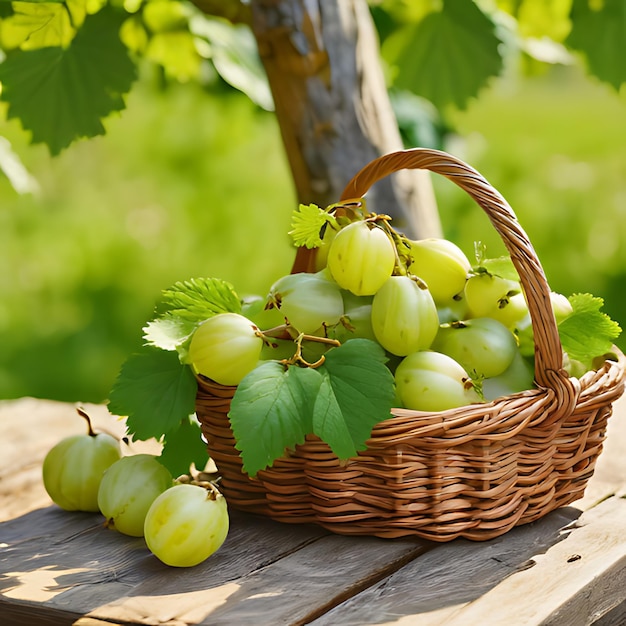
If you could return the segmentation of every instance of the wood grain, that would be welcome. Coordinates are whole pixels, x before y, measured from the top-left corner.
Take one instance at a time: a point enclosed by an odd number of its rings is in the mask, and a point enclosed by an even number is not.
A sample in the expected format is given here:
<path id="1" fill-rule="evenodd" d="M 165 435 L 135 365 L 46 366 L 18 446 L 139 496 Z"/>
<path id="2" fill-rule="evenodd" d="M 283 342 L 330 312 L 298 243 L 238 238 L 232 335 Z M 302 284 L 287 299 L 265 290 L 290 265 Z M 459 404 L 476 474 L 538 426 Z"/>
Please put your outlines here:
<path id="1" fill-rule="evenodd" d="M 519 624 L 534 626 L 616 626 L 626 623 L 626 499 L 619 497 L 626 488 L 626 401 L 616 403 L 605 447 L 583 499 L 493 540 L 484 542 L 458 540 L 440 545 L 424 541 L 337 536 L 314 526 L 281 524 L 262 517 L 231 512 L 231 529 L 223 548 L 199 567 L 184 569 L 166 567 L 149 553 L 142 538 L 130 538 L 105 528 L 100 514 L 68 513 L 51 504 L 40 480 L 41 463 L 47 450 L 62 437 L 85 431 L 73 405 L 29 399 L 0 402 L 0 421 L 6 434 L 0 441 L 0 521 L 0 584 L 0 623 L 7 626 L 72 624 L 76 626 L 145 625 L 175 626 L 206 625 L 358 625 L 483 626 Z M 110 416 L 103 406 L 87 406 L 96 426 L 123 435 L 123 423 Z M 159 445 L 151 441 L 145 445 L 155 453 Z"/>

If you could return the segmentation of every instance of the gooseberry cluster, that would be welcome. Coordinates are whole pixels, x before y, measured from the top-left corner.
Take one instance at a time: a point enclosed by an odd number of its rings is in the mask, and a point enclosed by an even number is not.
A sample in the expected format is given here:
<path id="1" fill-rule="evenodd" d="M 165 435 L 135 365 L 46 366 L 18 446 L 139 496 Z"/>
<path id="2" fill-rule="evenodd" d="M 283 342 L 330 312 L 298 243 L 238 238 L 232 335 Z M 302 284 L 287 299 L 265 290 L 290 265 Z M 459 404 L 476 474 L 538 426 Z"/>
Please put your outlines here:
<path id="1" fill-rule="evenodd" d="M 442 411 L 533 388 L 533 348 L 520 342 L 520 331 L 530 328 L 528 308 L 519 279 L 506 278 L 472 266 L 467 256 L 455 243 L 443 238 L 410 239 L 394 231 L 387 216 L 370 215 L 339 225 L 336 230 L 329 226 L 318 249 L 316 271 L 288 274 L 276 280 L 270 289 L 261 313 L 246 305 L 240 313 L 221 313 L 200 324 L 191 339 L 186 359 L 196 372 L 224 385 L 236 385 L 263 360 L 276 359 L 313 366 L 322 362 L 325 351 L 356 336 L 377 342 L 386 351 L 395 380 L 398 403 L 403 408 L 427 411 Z M 572 310 L 566 297 L 553 293 L 557 315 L 566 316 Z M 298 344 L 294 358 L 294 341 Z"/>
<path id="2" fill-rule="evenodd" d="M 89 416 L 81 409 L 78 413 L 88 421 L 88 434 L 66 437 L 50 449 L 43 462 L 43 480 L 46 491 L 57 505 L 68 511 L 100 512 L 105 518 L 105 527 L 133 537 L 143 537 L 149 550 L 167 565 L 181 567 L 197 565 L 214 553 L 225 541 L 230 524 L 225 499 L 213 483 L 200 473 L 193 477 L 185 475 L 174 481 L 170 472 L 153 454 L 122 455 L 119 441 L 108 433 L 96 433 L 92 428 Z"/>

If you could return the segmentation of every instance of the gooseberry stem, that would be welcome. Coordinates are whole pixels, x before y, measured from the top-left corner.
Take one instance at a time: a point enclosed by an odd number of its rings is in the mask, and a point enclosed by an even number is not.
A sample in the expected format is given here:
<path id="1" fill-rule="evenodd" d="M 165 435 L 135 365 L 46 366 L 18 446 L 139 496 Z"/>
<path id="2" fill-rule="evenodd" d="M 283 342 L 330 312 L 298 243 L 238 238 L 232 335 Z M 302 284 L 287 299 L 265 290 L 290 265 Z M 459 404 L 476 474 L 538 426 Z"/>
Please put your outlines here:
<path id="1" fill-rule="evenodd" d="M 93 429 L 91 420 L 89 416 L 82 408 L 78 407 L 77 406 L 76 410 L 78 414 L 86 420 L 88 427 L 88 435 L 94 438 L 97 434 Z"/>

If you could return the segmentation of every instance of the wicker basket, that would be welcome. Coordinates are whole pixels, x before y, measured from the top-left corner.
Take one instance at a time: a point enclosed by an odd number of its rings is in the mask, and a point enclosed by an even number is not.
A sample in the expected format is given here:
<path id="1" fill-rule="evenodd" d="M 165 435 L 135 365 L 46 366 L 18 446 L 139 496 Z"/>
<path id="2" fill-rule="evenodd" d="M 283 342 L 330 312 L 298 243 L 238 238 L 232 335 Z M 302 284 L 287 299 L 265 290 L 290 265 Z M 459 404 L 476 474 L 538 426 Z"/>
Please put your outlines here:
<path id="1" fill-rule="evenodd" d="M 459 537 L 482 541 L 501 535 L 516 525 L 528 523 L 581 497 L 601 451 L 612 403 L 622 394 L 625 358 L 618 350 L 618 361 L 606 361 L 599 370 L 586 373 L 581 379 L 570 378 L 562 368 L 562 350 L 550 302 L 548 284 L 534 250 L 508 204 L 478 172 L 454 157 L 436 150 L 414 149 L 389 154 L 372 161 L 350 181 L 340 200 L 361 198 L 374 182 L 400 169 L 426 169 L 449 178 L 465 191 L 483 208 L 509 251 L 527 297 L 536 344 L 535 373 L 537 388 L 486 403 L 433 413 L 392 408 L 392 417 L 374 426 L 366 451 L 346 462 L 340 462 L 325 443 L 313 436 L 252 480 L 244 473 L 227 414 L 235 388 L 222 386 L 201 378 L 195 407 L 209 451 L 222 476 L 222 487 L 230 507 L 264 515 L 286 523 L 315 523 L 338 534 L 386 537 L 415 536 L 443 542 Z"/>

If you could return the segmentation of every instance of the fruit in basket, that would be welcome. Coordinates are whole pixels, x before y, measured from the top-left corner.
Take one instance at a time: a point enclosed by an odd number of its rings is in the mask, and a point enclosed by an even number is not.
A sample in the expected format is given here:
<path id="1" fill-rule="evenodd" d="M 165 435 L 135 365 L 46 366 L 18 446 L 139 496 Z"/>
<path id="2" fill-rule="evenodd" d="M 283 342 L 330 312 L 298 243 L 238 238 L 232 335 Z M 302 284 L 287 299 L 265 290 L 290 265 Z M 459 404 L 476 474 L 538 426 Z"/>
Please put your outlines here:
<path id="1" fill-rule="evenodd" d="M 436 306 L 430 293 L 424 283 L 410 276 L 391 276 L 373 297 L 371 316 L 373 330 L 377 340 L 387 351 L 397 356 L 405 356 L 413 352 L 429 348 L 439 329 L 439 319 Z"/>
<path id="2" fill-rule="evenodd" d="M 442 411 L 482 401 L 476 390 L 468 374 L 460 364 L 450 357 L 438 352 L 426 350 L 412 353 L 406 356 L 396 368 L 395 379 L 398 396 L 405 408 L 423 411 Z"/>
<path id="3" fill-rule="evenodd" d="M 78 413 L 87 421 L 89 433 L 67 437 L 51 448 L 44 458 L 42 472 L 44 486 L 48 494 L 57 505 L 66 510 L 73 511 L 98 512 L 98 491 L 104 471 L 122 456 L 118 440 L 106 433 L 96 433 L 93 429 L 88 415 L 79 408 Z"/>
<path id="4" fill-rule="evenodd" d="M 517 342 L 512 332 L 501 323 L 494 319 L 487 317 L 483 317 L 442 325 L 432 345 L 433 349 L 448 355 L 460 364 L 472 376 L 480 378 L 488 378 L 500 375 L 510 366 L 517 351 Z"/>
<path id="5" fill-rule="evenodd" d="M 374 295 L 392 274 L 396 261 L 396 251 L 394 243 L 385 230 L 372 222 L 360 221 L 347 225 L 337 233 L 329 247 L 327 259 L 327 266 L 333 278 L 340 287 L 360 296 Z"/>
<path id="6" fill-rule="evenodd" d="M 444 304 L 463 291 L 471 266 L 469 261 L 465 254 L 457 245 L 450 241 L 442 238 L 426 238 L 410 242 L 410 251 L 411 263 L 409 267 L 410 271 L 425 281 L 433 298 L 437 304 Z"/>
<path id="7" fill-rule="evenodd" d="M 503 297 L 499 299 L 496 307 L 490 311 L 489 317 L 495 319 L 511 329 L 514 329 L 520 325 L 530 322 L 528 307 L 525 297 L 521 290 L 516 292 L 510 292 Z"/>
<path id="8" fill-rule="evenodd" d="M 532 389 L 534 385 L 534 371 L 531 359 L 524 358 L 520 351 L 516 350 L 513 360 L 506 370 L 500 375 L 483 380 L 482 385 L 482 392 L 485 400 L 489 401 L 499 397 L 511 395 L 523 391 Z"/>
<path id="9" fill-rule="evenodd" d="M 197 565 L 205 560 L 220 548 L 227 536 L 229 527 L 229 519 L 226 501 L 222 494 L 215 488 L 208 489 L 197 484 L 177 484 L 157 497 L 149 508 L 144 525 L 144 535 L 146 543 L 151 552 L 165 564 L 176 567 L 188 567 Z"/>
<path id="10" fill-rule="evenodd" d="M 496 275 L 485 272 L 479 272 L 469 277 L 464 288 L 464 293 L 468 308 L 469 317 L 488 317 L 492 316 L 502 300 L 515 294 L 521 291 L 519 282 Z"/>
<path id="11" fill-rule="evenodd" d="M 263 340 L 257 327 L 248 318 L 236 313 L 220 313 L 201 323 L 194 332 L 190 343 L 187 358 L 196 372 L 209 378 L 220 384 L 230 386 L 236 385 L 257 365 L 263 345 Z"/>
<path id="12" fill-rule="evenodd" d="M 363 338 L 375 341 L 376 339 L 373 331 L 371 319 L 372 301 L 372 296 L 357 296 L 346 290 L 342 290 L 342 294 L 344 303 L 344 314 L 341 319 L 339 324 L 332 328 L 329 335 L 343 342 L 351 338 Z"/>
<path id="13" fill-rule="evenodd" d="M 111 465 L 104 473 L 98 492 L 98 505 L 107 522 L 107 526 L 124 534 L 138 537 L 143 535 L 145 517 L 150 506 L 157 496 L 173 485 L 173 477 L 167 468 L 158 461 L 156 456 L 148 454 L 137 454 L 123 457 Z"/>
<path id="14" fill-rule="evenodd" d="M 328 276 L 327 271 L 323 270 L 314 274 L 303 273 L 291 274 L 279 278 L 271 287 L 269 297 L 275 307 L 279 308 L 282 315 L 298 332 L 309 334 L 314 333 L 324 325 L 333 325 L 338 323 L 344 312 L 343 300 L 339 286 Z"/>

